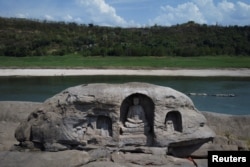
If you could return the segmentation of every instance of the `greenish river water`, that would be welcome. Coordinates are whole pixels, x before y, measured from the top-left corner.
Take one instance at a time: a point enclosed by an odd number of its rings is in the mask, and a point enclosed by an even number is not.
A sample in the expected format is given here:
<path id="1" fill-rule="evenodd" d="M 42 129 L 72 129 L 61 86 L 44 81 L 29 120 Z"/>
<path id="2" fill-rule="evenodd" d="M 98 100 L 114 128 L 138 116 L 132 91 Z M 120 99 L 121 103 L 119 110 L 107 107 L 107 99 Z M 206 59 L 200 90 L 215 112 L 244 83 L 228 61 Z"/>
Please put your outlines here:
<path id="1" fill-rule="evenodd" d="M 74 76 L 68 77 L 0 77 L 0 101 L 29 101 L 42 102 L 57 93 L 69 87 L 82 84 L 95 83 L 115 83 L 138 82 L 145 82 L 163 86 L 167 86 L 177 90 L 186 94 L 191 93 L 205 93 L 209 95 L 218 94 L 235 94 L 235 97 L 198 96 L 189 96 L 193 101 L 196 107 L 201 111 L 208 111 L 222 113 L 239 115 L 250 114 L 250 78 L 215 78 L 207 77 L 209 78 L 183 77 L 162 77 L 140 76 Z"/>

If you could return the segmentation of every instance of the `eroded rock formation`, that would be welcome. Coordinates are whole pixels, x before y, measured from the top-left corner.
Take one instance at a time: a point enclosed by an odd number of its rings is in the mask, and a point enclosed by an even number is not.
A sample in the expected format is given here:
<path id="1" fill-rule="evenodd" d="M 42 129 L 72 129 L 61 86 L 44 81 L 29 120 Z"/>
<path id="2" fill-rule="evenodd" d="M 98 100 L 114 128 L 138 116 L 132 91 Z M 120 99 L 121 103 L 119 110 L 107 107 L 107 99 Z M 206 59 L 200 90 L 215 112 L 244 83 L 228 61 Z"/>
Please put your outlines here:
<path id="1" fill-rule="evenodd" d="M 16 139 L 20 142 L 20 147 L 32 148 L 36 148 L 47 151 L 58 151 L 71 149 L 90 150 L 102 147 L 107 147 L 113 150 L 127 152 L 152 152 L 153 148 L 157 148 L 166 154 L 171 154 L 178 157 L 185 157 L 189 156 L 202 146 L 209 143 L 215 135 L 213 131 L 206 125 L 206 119 L 195 107 L 189 97 L 177 91 L 170 88 L 143 83 L 128 83 L 124 84 L 96 84 L 82 85 L 69 88 L 49 99 L 44 102 L 40 108 L 30 114 L 27 120 L 22 122 L 16 130 L 15 135 Z"/>

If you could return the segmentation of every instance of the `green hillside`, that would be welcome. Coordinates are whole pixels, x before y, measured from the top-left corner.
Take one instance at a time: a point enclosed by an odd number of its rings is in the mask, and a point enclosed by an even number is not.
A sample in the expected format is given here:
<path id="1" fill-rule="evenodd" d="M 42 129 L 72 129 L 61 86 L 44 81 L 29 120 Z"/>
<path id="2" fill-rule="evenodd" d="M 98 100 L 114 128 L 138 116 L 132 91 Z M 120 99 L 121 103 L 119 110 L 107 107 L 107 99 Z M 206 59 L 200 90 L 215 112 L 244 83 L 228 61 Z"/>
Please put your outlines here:
<path id="1" fill-rule="evenodd" d="M 201 25 L 191 22 L 179 25 L 175 25 L 170 27 L 157 26 L 141 28 L 100 27 L 92 24 L 84 25 L 79 25 L 75 23 L 55 22 L 10 18 L 0 18 L 0 56 L 23 57 L 30 56 L 65 55 L 76 54 L 82 56 L 155 56 L 169 56 L 173 57 L 178 56 L 186 57 L 201 56 L 217 56 L 221 55 L 234 56 L 250 56 L 250 26 L 227 26 L 229 27 Z"/>

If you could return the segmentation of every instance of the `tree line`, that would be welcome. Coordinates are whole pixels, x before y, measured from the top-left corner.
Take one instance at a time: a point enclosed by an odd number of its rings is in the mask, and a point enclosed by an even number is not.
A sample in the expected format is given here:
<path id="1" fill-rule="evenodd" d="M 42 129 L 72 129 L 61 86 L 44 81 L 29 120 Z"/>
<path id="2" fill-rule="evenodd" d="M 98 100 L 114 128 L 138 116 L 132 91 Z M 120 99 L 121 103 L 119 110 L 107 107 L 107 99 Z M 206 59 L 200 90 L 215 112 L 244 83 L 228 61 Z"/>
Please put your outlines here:
<path id="1" fill-rule="evenodd" d="M 28 56 L 63 55 L 75 53 L 84 56 L 183 56 L 187 57 L 194 56 L 215 56 L 219 55 L 246 56 L 250 56 L 250 26 L 226 26 L 199 24 L 192 21 L 186 23 L 168 27 L 155 25 L 150 27 L 136 28 L 106 27 L 90 24 L 82 24 L 59 22 L 54 22 L 13 18 L 0 18 L 0 56 L 13 56 L 17 57 Z"/>

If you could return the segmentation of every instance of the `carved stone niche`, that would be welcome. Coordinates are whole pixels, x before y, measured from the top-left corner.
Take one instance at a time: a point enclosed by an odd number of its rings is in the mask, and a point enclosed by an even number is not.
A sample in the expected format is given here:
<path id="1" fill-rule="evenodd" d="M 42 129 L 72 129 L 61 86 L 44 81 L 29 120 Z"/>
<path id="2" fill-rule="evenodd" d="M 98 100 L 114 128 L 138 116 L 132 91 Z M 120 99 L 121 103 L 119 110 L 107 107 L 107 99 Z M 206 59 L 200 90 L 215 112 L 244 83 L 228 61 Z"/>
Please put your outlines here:
<path id="1" fill-rule="evenodd" d="M 85 133 L 83 133 L 83 137 L 82 137 L 86 142 L 86 144 L 94 144 L 106 145 L 104 144 L 108 141 L 106 140 L 112 139 L 113 134 L 112 127 L 112 120 L 107 116 L 99 115 L 95 115 L 93 116 L 88 116 L 87 119 L 87 123 Z"/>
<path id="2" fill-rule="evenodd" d="M 120 143 L 122 143 L 122 145 L 135 145 L 135 143 L 138 145 L 145 145 L 149 146 L 153 144 L 154 128 L 154 110 L 155 106 L 151 98 L 143 94 L 137 93 L 133 94 L 132 94 L 124 99 L 121 105 L 120 110 L 120 123 L 121 121 L 120 130 Z"/>
<path id="3" fill-rule="evenodd" d="M 107 137 L 112 137 L 112 122 L 110 118 L 106 116 L 98 116 L 97 118 L 96 127 L 98 131 L 100 136 Z"/>
<path id="4" fill-rule="evenodd" d="M 168 133 L 169 132 L 182 132 L 182 117 L 179 111 L 171 111 L 166 114 L 165 123 L 165 127 Z"/>

